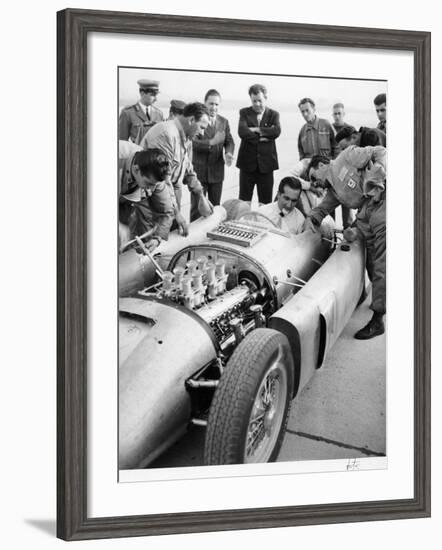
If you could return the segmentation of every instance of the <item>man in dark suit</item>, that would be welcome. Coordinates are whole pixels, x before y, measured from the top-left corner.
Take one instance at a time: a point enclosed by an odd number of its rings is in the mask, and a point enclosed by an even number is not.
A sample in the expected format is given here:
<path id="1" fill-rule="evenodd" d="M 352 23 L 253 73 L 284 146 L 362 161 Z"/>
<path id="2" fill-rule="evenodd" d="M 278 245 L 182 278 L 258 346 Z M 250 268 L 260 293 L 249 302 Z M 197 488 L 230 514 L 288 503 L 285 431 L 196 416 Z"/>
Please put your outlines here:
<path id="1" fill-rule="evenodd" d="M 164 120 L 164 116 L 161 110 L 153 105 L 156 101 L 159 90 L 159 82 L 154 80 L 142 79 L 137 81 L 139 86 L 140 100 L 135 104 L 124 108 L 121 112 L 119 120 L 119 139 L 132 141 L 134 143 L 139 144 L 146 133 L 153 125 Z"/>
<path id="2" fill-rule="evenodd" d="M 255 185 L 257 186 L 259 204 L 267 204 L 272 202 L 273 176 L 273 172 L 279 168 L 275 141 L 279 136 L 281 132 L 279 113 L 267 107 L 267 90 L 263 85 L 255 84 L 249 88 L 249 95 L 252 103 L 251 107 L 241 109 L 238 130 L 241 141 L 237 161 L 237 166 L 240 170 L 240 180 L 239 199 L 251 202 Z"/>
<path id="3" fill-rule="evenodd" d="M 198 178 L 202 185 L 205 194 L 213 205 L 219 205 L 221 201 L 222 188 L 224 177 L 224 164 L 231 166 L 233 158 L 233 154 L 235 145 L 230 130 L 229 123 L 227 119 L 218 114 L 221 98 L 220 94 L 216 89 L 211 89 L 206 93 L 204 101 L 209 113 L 209 124 L 205 130 L 203 135 L 196 136 L 192 141 L 193 151 L 192 163 Z M 193 221 L 199 217 L 198 211 L 192 200 L 191 208 L 190 221 Z"/>

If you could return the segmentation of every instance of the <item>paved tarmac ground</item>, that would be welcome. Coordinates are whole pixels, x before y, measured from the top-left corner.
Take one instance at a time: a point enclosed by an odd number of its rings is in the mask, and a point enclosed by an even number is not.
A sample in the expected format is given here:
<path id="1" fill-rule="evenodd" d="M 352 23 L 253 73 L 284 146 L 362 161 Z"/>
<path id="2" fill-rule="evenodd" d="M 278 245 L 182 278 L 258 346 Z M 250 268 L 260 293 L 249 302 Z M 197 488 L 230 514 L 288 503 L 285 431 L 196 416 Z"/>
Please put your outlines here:
<path id="1" fill-rule="evenodd" d="M 385 335 L 366 341 L 355 340 L 352 335 L 369 320 L 371 313 L 369 309 L 370 296 L 366 301 L 356 309 L 352 317 L 322 366 L 293 402 L 286 433 L 278 461 L 318 460 L 386 455 L 386 424 L 385 420 L 386 392 L 386 354 Z M 204 428 L 195 427 L 150 467 L 167 467 L 198 466 L 203 464 Z"/>

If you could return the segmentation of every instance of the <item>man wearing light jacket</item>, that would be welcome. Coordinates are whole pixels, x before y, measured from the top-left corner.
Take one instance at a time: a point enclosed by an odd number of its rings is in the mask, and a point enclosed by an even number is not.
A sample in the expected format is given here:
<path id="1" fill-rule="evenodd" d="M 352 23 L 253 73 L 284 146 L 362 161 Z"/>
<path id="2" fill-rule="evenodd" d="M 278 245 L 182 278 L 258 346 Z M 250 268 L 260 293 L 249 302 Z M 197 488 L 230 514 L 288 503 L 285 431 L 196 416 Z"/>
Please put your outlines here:
<path id="1" fill-rule="evenodd" d="M 369 339 L 384 333 L 383 317 L 386 312 L 386 199 L 385 195 L 386 173 L 386 148 L 381 146 L 371 147 L 363 147 L 349 146 L 332 162 L 327 157 L 319 156 L 313 157 L 310 163 L 309 172 L 311 180 L 327 189 L 327 193 L 321 203 L 311 211 L 305 223 L 305 229 L 316 231 L 325 216 L 331 212 L 340 204 L 357 210 L 355 225 L 363 236 L 367 252 L 366 261 L 367 272 L 372 283 L 372 305 L 373 315 L 369 323 L 355 334 L 356 339 Z"/>
<path id="2" fill-rule="evenodd" d="M 196 202 L 200 216 L 209 216 L 213 211 L 213 207 L 204 195 L 202 186 L 197 177 L 192 164 L 192 139 L 198 135 L 203 134 L 209 122 L 209 117 L 206 105 L 196 102 L 185 105 L 182 115 L 177 115 L 174 119 L 158 123 L 147 132 L 140 144 L 143 149 L 158 148 L 166 155 L 170 165 L 170 176 L 166 182 L 172 187 L 175 198 L 175 221 L 181 234 L 186 235 L 189 229 L 181 212 L 181 201 L 183 184 L 187 186 L 191 194 L 198 195 Z"/>

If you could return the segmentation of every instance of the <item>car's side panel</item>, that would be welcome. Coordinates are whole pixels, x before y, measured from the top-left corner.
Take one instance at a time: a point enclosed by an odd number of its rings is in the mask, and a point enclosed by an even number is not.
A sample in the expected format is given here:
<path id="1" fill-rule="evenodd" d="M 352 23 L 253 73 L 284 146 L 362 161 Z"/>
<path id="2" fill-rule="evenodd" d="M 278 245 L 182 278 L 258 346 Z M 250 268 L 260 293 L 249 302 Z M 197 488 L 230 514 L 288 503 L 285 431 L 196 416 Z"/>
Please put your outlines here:
<path id="1" fill-rule="evenodd" d="M 297 377 L 299 381 L 298 392 L 303 387 L 321 364 L 327 353 L 343 330 L 356 306 L 364 286 L 365 258 L 363 246 L 360 241 L 356 241 L 350 245 L 350 250 L 346 251 L 339 247 L 299 292 L 286 302 L 282 308 L 273 314 L 269 321 L 269 326 L 285 333 L 292 345 L 292 349 L 295 359 L 295 367 L 300 370 Z M 297 338 L 292 338 L 295 333 Z"/>
<path id="2" fill-rule="evenodd" d="M 155 458 L 183 432 L 190 419 L 190 399 L 185 386 L 186 380 L 199 368 L 217 357 L 213 340 L 204 324 L 183 308 L 177 308 L 158 301 L 139 298 L 122 298 L 120 302 L 120 319 L 119 410 L 119 469 L 140 467 L 150 462 Z"/>

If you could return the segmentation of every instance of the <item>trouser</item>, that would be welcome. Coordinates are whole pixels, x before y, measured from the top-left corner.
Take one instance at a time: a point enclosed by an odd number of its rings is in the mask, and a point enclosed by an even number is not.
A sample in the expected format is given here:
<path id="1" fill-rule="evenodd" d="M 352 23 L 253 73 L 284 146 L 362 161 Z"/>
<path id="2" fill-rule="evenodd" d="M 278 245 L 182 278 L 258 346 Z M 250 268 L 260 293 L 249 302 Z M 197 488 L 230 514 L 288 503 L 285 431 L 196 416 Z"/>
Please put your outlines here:
<path id="1" fill-rule="evenodd" d="M 364 237 L 366 249 L 366 268 L 370 279 L 372 283 L 372 300 L 371 309 L 376 312 L 382 314 L 386 314 L 386 203 L 385 192 L 377 203 L 372 199 L 363 204 L 356 216 L 356 225 Z"/>
<path id="2" fill-rule="evenodd" d="M 222 192 L 223 182 L 215 183 L 207 183 L 201 182 L 203 189 L 204 195 L 207 196 L 210 202 L 213 206 L 220 205 L 221 198 Z M 193 193 L 191 193 L 190 220 L 191 223 L 201 216 L 199 212 L 198 207 L 199 198 Z"/>
<path id="3" fill-rule="evenodd" d="M 352 210 L 342 205 L 342 217 L 343 229 L 347 229 L 346 228 L 351 226 L 353 221 L 352 214 Z"/>
<path id="4" fill-rule="evenodd" d="M 273 171 L 264 174 L 257 171 L 251 172 L 247 172 L 243 170 L 240 170 L 239 200 L 250 201 L 252 200 L 255 183 L 257 187 L 258 201 L 262 204 L 267 204 L 272 202 L 272 193 L 274 180 Z"/>

